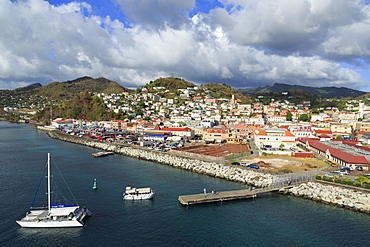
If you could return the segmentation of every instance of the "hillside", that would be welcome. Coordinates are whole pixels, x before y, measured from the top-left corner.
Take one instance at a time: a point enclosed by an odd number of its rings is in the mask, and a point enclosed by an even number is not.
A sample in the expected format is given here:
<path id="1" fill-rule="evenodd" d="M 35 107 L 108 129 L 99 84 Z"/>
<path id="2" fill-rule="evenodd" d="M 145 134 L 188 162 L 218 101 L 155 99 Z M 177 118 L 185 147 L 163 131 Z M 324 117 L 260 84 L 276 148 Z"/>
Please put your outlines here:
<path id="1" fill-rule="evenodd" d="M 154 81 L 151 81 L 144 86 L 146 88 L 150 91 L 148 92 L 156 91 L 155 87 L 163 87 L 174 93 L 179 89 L 184 89 L 197 87 L 197 85 L 193 83 L 187 81 L 183 79 L 172 77 L 164 78 L 160 77 Z"/>
<path id="2" fill-rule="evenodd" d="M 245 95 L 246 95 L 276 92 L 285 92 L 291 90 L 299 90 L 321 96 L 327 98 L 340 98 L 351 97 L 355 98 L 363 95 L 367 93 L 362 91 L 361 91 L 343 87 L 337 88 L 339 87 L 313 87 L 298 85 L 291 85 L 279 83 L 276 83 L 272 86 L 261 87 L 242 89 L 237 90 Z"/>
<path id="3" fill-rule="evenodd" d="M 39 95 L 45 96 L 52 100 L 68 99 L 72 98 L 82 92 L 86 91 L 96 93 L 117 93 L 128 92 L 129 90 L 117 83 L 101 77 L 101 78 L 94 79 L 90 77 L 82 77 L 71 81 L 61 82 L 54 82 L 46 85 L 37 89 L 35 93 Z"/>
<path id="4" fill-rule="evenodd" d="M 179 96 L 182 92 L 178 89 L 189 89 L 195 93 L 194 96 L 204 96 L 209 95 L 215 98 L 224 98 L 231 99 L 233 94 L 236 99 L 240 99 L 243 103 L 251 102 L 249 96 L 244 95 L 238 91 L 225 84 L 211 83 L 199 85 L 186 81 L 183 79 L 171 77 L 167 78 L 159 78 L 145 85 L 143 88 L 147 88 L 149 92 L 157 93 L 164 97 L 171 98 Z M 155 88 L 160 88 L 162 87 L 166 89 L 165 93 L 161 92 L 161 90 Z M 195 90 L 196 87 L 200 90 Z"/>
<path id="5" fill-rule="evenodd" d="M 224 98 L 231 99 L 234 94 L 234 99 L 238 99 L 240 100 L 244 103 L 251 103 L 252 101 L 250 96 L 244 95 L 237 90 L 232 88 L 229 86 L 223 83 L 224 84 L 214 83 L 207 83 L 209 84 L 204 84 L 199 87 L 204 90 L 206 93 L 215 98 Z"/>
<path id="6" fill-rule="evenodd" d="M 42 111 L 37 113 L 37 114 L 34 118 L 39 121 L 44 121 L 48 119 L 52 116 L 53 118 L 76 119 L 85 119 L 94 121 L 99 120 L 109 120 L 113 118 L 114 113 L 109 111 L 106 105 L 100 97 L 95 96 L 90 93 L 86 91 L 87 92 L 82 92 L 77 95 L 72 99 L 70 99 L 61 103 L 56 106 L 48 107 Z"/>

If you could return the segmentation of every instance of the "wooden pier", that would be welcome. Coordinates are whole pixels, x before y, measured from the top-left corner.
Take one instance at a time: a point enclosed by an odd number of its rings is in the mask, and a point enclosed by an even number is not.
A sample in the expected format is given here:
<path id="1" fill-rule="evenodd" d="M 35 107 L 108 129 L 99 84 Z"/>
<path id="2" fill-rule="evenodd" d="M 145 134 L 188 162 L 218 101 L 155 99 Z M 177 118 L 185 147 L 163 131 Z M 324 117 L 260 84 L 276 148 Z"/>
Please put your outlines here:
<path id="1" fill-rule="evenodd" d="M 179 202 L 183 205 L 201 204 L 204 203 L 218 202 L 234 200 L 242 199 L 255 198 L 258 194 L 263 193 L 276 191 L 290 187 L 293 187 L 290 185 L 282 185 L 278 186 L 273 186 L 265 188 L 252 189 L 238 190 L 228 191 L 224 191 L 213 193 L 205 193 L 189 195 L 183 195 L 178 197 Z"/>

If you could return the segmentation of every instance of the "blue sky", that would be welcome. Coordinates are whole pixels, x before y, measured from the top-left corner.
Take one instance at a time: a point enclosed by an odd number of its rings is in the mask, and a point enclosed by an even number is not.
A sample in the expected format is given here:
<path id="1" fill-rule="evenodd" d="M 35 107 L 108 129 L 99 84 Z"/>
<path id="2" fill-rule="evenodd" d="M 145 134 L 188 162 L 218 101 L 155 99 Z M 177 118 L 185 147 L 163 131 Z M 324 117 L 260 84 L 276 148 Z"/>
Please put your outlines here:
<path id="1" fill-rule="evenodd" d="M 369 0 L 308 0 L 304 1 L 290 0 L 125 0 L 17 0 L 0 0 L 0 82 L 0 89 L 12 89 L 38 82 L 44 85 L 56 81 L 64 81 L 83 76 L 104 77 L 131 88 L 142 86 L 154 79 L 174 75 L 198 84 L 213 82 L 218 83 L 225 83 L 235 88 L 244 88 L 270 85 L 281 83 L 321 87 L 328 86 L 347 87 L 370 92 L 370 74 L 369 70 L 370 54 L 370 15 Z"/>

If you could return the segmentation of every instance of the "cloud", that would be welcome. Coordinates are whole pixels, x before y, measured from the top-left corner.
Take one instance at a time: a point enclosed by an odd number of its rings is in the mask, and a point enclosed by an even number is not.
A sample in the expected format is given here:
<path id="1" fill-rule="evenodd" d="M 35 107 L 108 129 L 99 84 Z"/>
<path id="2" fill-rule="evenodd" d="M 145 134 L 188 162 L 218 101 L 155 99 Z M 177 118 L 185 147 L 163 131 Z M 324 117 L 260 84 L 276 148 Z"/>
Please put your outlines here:
<path id="1" fill-rule="evenodd" d="M 317 86 L 343 86 L 355 88 L 366 88 L 368 82 L 354 69 L 340 67 L 343 62 L 363 68 L 368 68 L 370 36 L 368 32 L 370 12 L 368 6 L 357 0 L 340 0 L 330 1 L 308 0 L 304 1 L 284 0 L 261 0 L 247 1 L 225 0 L 206 13 L 199 12 L 189 18 L 189 13 L 195 10 L 197 5 L 196 0 L 140 0 L 116 0 L 116 4 L 123 10 L 126 20 L 113 19 L 109 16 L 99 16 L 96 12 L 97 6 L 84 2 L 72 2 L 55 6 L 43 0 L 30 0 L 16 1 L 0 0 L 0 83 L 0 88 L 11 89 L 37 82 L 44 84 L 54 81 L 64 81 L 83 76 L 104 77 L 118 82 L 127 87 L 141 86 L 156 78 L 169 76 L 173 73 L 195 83 L 206 83 L 213 82 L 226 83 L 236 88 L 240 88 L 270 85 L 276 82 Z"/>

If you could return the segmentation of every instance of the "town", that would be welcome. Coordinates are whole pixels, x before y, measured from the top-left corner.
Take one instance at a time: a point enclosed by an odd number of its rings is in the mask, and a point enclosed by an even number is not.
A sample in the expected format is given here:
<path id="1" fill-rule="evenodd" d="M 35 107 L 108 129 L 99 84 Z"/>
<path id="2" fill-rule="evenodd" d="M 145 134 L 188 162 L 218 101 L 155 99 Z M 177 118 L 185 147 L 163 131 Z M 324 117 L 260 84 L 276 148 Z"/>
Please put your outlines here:
<path id="1" fill-rule="evenodd" d="M 228 162 L 234 164 L 240 164 L 256 168 L 269 168 L 242 163 L 243 157 L 274 155 L 284 157 L 298 157 L 316 159 L 327 165 L 327 170 L 333 172 L 327 176 L 333 175 L 341 177 L 350 173 L 365 177 L 369 170 L 370 148 L 370 122 L 364 121 L 370 117 L 370 107 L 362 100 L 349 99 L 341 109 L 337 107 L 312 108 L 310 100 L 294 103 L 286 99 L 282 100 L 271 98 L 267 100 L 265 96 L 258 96 L 250 103 L 245 103 L 233 94 L 228 98 L 217 98 L 210 95 L 212 91 L 206 91 L 196 86 L 177 89 L 174 95 L 173 89 L 160 86 L 138 88 L 132 92 L 112 93 L 92 93 L 94 97 L 100 98 L 109 112 L 126 117 L 118 120 L 96 120 L 55 118 L 49 123 L 49 127 L 59 129 L 69 134 L 103 141 L 124 143 L 141 146 L 158 151 L 177 153 L 210 160 Z M 4 112 L 9 114 L 13 113 L 22 114 L 22 111 L 14 107 L 5 107 Z M 291 169 L 277 169 L 278 172 L 295 172 Z M 309 164 L 308 170 L 322 168 Z M 288 92 L 281 92 L 281 95 L 288 95 Z M 36 114 L 34 110 L 27 113 Z M 51 119 L 53 113 L 50 106 Z M 23 108 L 27 103 L 22 102 Z"/>

